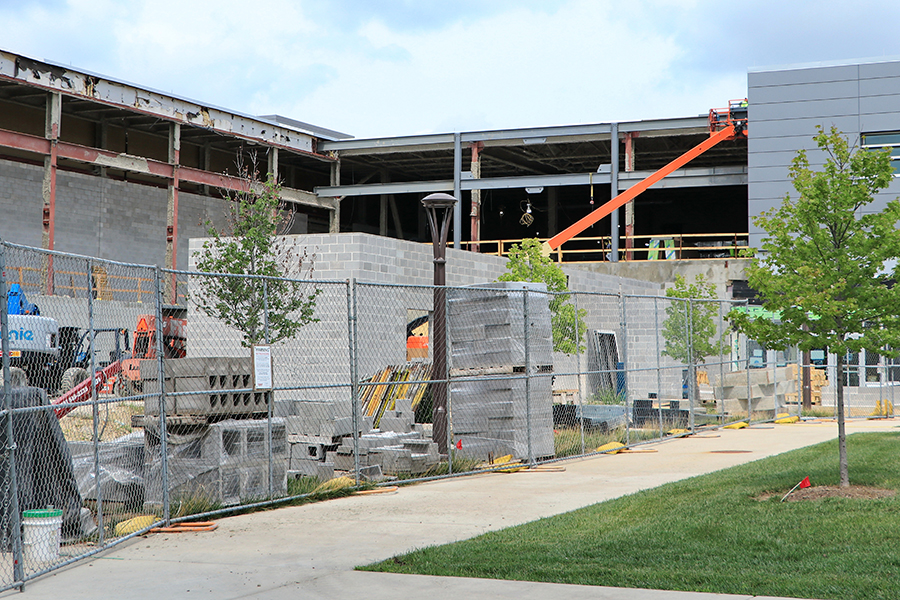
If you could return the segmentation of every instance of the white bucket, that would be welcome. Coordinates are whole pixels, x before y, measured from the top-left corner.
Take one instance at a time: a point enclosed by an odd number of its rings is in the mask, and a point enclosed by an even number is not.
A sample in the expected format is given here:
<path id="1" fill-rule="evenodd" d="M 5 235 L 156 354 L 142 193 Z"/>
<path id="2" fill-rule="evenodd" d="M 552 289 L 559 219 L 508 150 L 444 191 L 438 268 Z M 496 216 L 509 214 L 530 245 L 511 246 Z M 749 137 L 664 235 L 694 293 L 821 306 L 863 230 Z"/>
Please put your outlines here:
<path id="1" fill-rule="evenodd" d="M 25 565 L 32 565 L 56 561 L 59 557 L 62 519 L 62 510 L 49 508 L 48 509 L 28 510 L 23 512 L 23 553 Z"/>

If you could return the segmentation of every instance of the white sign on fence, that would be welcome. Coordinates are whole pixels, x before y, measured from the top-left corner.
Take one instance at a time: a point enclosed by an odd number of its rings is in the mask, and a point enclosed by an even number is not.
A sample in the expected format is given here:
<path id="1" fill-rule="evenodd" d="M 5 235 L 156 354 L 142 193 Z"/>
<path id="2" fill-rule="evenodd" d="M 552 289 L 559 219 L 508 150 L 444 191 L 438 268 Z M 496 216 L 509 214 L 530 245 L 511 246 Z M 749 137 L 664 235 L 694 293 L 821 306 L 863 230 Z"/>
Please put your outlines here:
<path id="1" fill-rule="evenodd" d="M 273 386 L 272 371 L 272 363 L 270 346 L 266 345 L 253 345 L 252 350 L 254 374 L 254 390 L 272 390 Z"/>

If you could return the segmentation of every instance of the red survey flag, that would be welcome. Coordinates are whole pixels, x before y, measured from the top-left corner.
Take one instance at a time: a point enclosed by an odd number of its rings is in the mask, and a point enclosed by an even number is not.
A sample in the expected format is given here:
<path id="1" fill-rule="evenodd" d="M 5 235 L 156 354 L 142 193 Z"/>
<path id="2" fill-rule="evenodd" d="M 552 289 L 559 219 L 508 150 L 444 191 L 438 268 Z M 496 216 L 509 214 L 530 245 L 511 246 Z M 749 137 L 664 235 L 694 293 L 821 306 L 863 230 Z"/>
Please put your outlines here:
<path id="1" fill-rule="evenodd" d="M 799 484 L 799 486 L 802 490 L 802 488 L 806 488 L 811 486 L 811 484 L 808 476 L 807 475 Z"/>
<path id="2" fill-rule="evenodd" d="M 462 449 L 462 440 L 458 440 L 456 446 L 457 449 L 460 450 Z M 808 485 L 808 482 L 807 483 Z"/>

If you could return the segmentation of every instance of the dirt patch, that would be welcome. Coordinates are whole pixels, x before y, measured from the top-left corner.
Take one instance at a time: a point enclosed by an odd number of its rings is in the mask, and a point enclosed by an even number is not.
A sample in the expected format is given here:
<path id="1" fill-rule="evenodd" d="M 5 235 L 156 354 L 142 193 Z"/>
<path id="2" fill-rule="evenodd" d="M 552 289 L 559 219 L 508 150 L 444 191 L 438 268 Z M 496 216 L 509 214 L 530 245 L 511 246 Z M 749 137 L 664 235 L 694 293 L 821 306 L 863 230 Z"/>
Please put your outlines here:
<path id="1" fill-rule="evenodd" d="M 815 486 L 796 490 L 787 497 L 786 502 L 792 502 L 816 500 L 827 498 L 870 499 L 877 499 L 896 496 L 896 490 L 885 489 L 863 486 L 850 486 L 845 488 L 837 486 Z M 757 497 L 758 501 L 764 501 L 776 496 L 780 498 L 784 495 L 768 493 Z"/>

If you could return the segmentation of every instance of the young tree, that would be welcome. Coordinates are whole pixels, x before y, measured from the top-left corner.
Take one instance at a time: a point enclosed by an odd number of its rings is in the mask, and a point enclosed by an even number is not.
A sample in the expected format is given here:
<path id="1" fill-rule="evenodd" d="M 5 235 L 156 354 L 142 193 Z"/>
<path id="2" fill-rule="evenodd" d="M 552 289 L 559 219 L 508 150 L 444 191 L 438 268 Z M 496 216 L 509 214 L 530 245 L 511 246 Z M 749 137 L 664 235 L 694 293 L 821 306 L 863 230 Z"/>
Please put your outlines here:
<path id="1" fill-rule="evenodd" d="M 568 292 L 567 277 L 560 267 L 549 258 L 542 255 L 540 241 L 536 239 L 523 239 L 521 243 L 513 246 L 508 253 L 507 272 L 499 277 L 497 281 L 521 281 L 545 283 L 549 292 Z M 571 354 L 585 350 L 582 342 L 585 337 L 585 328 L 584 317 L 588 312 L 584 309 L 576 310 L 575 306 L 569 302 L 570 297 L 566 294 L 553 294 L 549 298 L 554 351 Z"/>
<path id="2" fill-rule="evenodd" d="M 315 302 L 321 290 L 302 280 L 304 267 L 311 278 L 314 256 L 309 257 L 305 251 L 301 254 L 285 243 L 285 238 L 277 236 L 277 229 L 283 220 L 280 185 L 270 177 L 265 183 L 248 178 L 248 190 L 233 195 L 228 231 L 220 231 L 207 223 L 210 240 L 204 242 L 202 250 L 195 253 L 197 269 L 201 272 L 261 276 L 266 278 L 252 277 L 198 276 L 199 293 L 192 294 L 192 299 L 204 313 L 243 333 L 243 346 L 266 342 L 274 343 L 294 336 L 303 325 L 319 320 L 314 317 Z M 268 334 L 267 338 L 264 313 L 268 313 Z M 289 275 L 296 279 L 282 279 Z"/>
<path id="3" fill-rule="evenodd" d="M 721 355 L 724 349 L 721 341 L 716 339 L 717 327 L 718 304 L 714 302 L 694 302 L 690 300 L 716 300 L 715 286 L 706 280 L 704 274 L 698 274 L 693 283 L 689 283 L 682 275 L 676 275 L 674 286 L 666 290 L 666 296 L 670 298 L 684 299 L 683 302 L 670 302 L 665 310 L 667 317 L 663 324 L 662 334 L 666 344 L 662 354 L 689 366 L 689 381 L 693 398 L 698 398 L 699 394 L 696 372 L 696 364 L 705 362 L 706 357 Z"/>
<path id="4" fill-rule="evenodd" d="M 786 197 L 779 207 L 763 213 L 753 221 L 766 232 L 759 254 L 747 269 L 749 284 L 758 292 L 766 309 L 780 313 L 780 320 L 754 319 L 733 311 L 733 321 L 745 334 L 772 349 L 797 345 L 804 351 L 825 347 L 837 356 L 837 401 L 840 485 L 849 486 L 845 431 L 843 373 L 847 353 L 868 350 L 895 356 L 900 346 L 900 287 L 893 284 L 900 276 L 897 260 L 900 255 L 900 203 L 892 199 L 880 213 L 867 209 L 875 193 L 889 185 L 893 175 L 888 153 L 857 151 L 833 126 L 829 132 L 820 127 L 814 139 L 826 157 L 821 171 L 812 170 L 806 152 L 800 151 L 791 163 L 790 174 L 799 198 Z"/>

